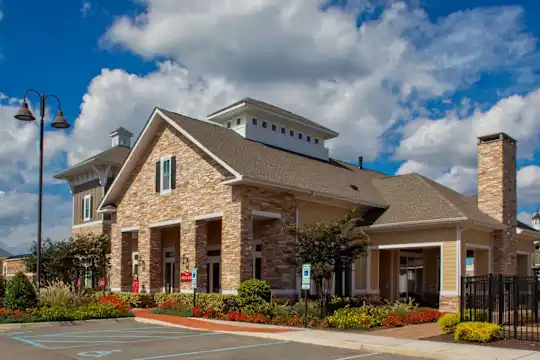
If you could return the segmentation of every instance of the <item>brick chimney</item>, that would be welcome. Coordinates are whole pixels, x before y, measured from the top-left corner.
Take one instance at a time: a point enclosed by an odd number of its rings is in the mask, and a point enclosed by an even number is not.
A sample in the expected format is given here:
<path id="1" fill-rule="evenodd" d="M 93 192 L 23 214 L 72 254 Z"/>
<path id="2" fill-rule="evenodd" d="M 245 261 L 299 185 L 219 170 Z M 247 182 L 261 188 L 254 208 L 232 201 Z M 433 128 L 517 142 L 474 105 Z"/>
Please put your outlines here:
<path id="1" fill-rule="evenodd" d="M 493 240 L 494 254 L 494 272 L 512 275 L 516 273 L 516 254 L 515 241 L 512 236 L 517 225 L 517 198 L 516 193 L 517 189 L 516 168 L 516 140 L 503 133 L 489 135 L 478 137 L 478 208 L 508 227 L 508 231 L 495 231 Z"/>

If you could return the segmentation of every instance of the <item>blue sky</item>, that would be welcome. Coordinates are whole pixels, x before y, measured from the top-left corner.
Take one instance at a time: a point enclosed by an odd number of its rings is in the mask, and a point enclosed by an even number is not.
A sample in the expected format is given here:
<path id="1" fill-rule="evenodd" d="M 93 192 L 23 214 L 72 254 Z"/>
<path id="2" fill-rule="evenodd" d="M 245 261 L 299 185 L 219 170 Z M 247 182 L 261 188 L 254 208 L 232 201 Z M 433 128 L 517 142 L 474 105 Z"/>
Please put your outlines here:
<path id="1" fill-rule="evenodd" d="M 406 2 L 383 0 L 334 1 L 328 7 L 316 0 L 268 0 L 247 4 L 239 0 L 227 3 L 217 0 L 149 0 L 29 1 L 0 0 L 0 237 L 0 246 L 15 252 L 22 251 L 35 236 L 35 211 L 37 180 L 37 126 L 16 124 L 12 116 L 25 89 L 30 87 L 60 96 L 65 113 L 75 127 L 65 133 L 48 130 L 46 139 L 45 234 L 56 238 L 69 235 L 71 216 L 70 196 L 67 185 L 53 182 L 50 175 L 109 146 L 107 134 L 120 124 L 137 134 L 155 105 L 200 118 L 214 110 L 248 95 L 297 112 L 340 132 L 342 136 L 328 144 L 334 156 L 351 162 L 363 155 L 367 166 L 388 173 L 419 172 L 457 190 L 471 195 L 476 189 L 476 159 L 475 136 L 503 130 L 518 140 L 519 213 L 525 221 L 540 203 L 540 130 L 540 61 L 538 41 L 540 37 L 540 4 L 536 1 L 469 1 L 413 0 Z"/>

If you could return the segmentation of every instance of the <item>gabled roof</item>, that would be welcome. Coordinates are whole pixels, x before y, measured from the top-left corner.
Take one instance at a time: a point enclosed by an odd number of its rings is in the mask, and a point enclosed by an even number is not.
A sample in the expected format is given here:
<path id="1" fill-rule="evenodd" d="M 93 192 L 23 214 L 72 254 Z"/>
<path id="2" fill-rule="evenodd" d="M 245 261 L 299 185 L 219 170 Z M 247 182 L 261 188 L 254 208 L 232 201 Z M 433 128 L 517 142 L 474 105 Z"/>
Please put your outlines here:
<path id="1" fill-rule="evenodd" d="M 250 181 L 284 188 L 347 201 L 353 204 L 361 204 L 378 207 L 386 207 L 386 203 L 371 183 L 372 172 L 365 170 L 354 171 L 336 161 L 327 162 L 286 151 L 246 139 L 230 129 L 161 109 L 156 108 L 147 123 L 123 166 L 100 205 L 99 209 L 106 205 L 113 204 L 120 191 L 118 184 L 123 182 L 132 171 L 139 158 L 143 155 L 145 146 L 149 146 L 152 133 L 158 130 L 157 124 L 161 121 L 165 121 L 215 160 L 229 172 L 235 180 Z"/>
<path id="2" fill-rule="evenodd" d="M 480 224 L 492 227 L 503 228 L 504 225 L 481 211 L 474 205 L 467 201 L 465 196 L 441 185 L 436 182 L 416 173 L 403 175 L 373 180 L 373 184 L 382 195 L 389 206 L 386 211 L 368 216 L 371 226 L 378 227 L 389 226 L 395 224 L 444 221 L 451 222 L 456 222 L 472 220 Z"/>
<path id="3" fill-rule="evenodd" d="M 243 104 L 248 104 L 270 112 L 282 115 L 295 120 L 302 124 L 312 127 L 330 134 L 334 137 L 338 136 L 340 134 L 334 131 L 315 122 L 304 117 L 291 112 L 270 104 L 251 98 L 247 97 L 245 98 L 207 115 L 208 118 L 211 118 L 218 114 L 237 107 Z"/>
<path id="4" fill-rule="evenodd" d="M 118 145 L 108 149 L 72 166 L 69 168 L 61 172 L 54 175 L 54 178 L 59 179 L 65 179 L 83 171 L 91 165 L 97 165 L 101 163 L 113 163 L 119 165 L 123 164 L 128 155 L 131 150 L 130 148 L 122 145 Z"/>

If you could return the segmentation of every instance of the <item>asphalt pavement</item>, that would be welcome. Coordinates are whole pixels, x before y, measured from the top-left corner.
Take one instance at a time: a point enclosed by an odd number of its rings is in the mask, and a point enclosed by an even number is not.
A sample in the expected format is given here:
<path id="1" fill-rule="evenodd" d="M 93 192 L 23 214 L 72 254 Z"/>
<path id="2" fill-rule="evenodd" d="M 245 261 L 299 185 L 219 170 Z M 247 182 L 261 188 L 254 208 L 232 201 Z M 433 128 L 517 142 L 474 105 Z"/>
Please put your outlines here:
<path id="1" fill-rule="evenodd" d="M 199 331 L 181 328 L 139 323 L 132 321 L 104 321 L 75 325 L 55 326 L 18 331 L 14 330 L 0 333 L 0 360 L 69 360 L 73 359 L 84 360 L 92 359 L 115 360 L 199 359 L 204 360 L 216 359 L 231 360 L 251 359 L 262 360 L 278 359 L 289 360 L 350 360 L 354 359 L 375 360 L 411 360 L 420 359 L 405 356 L 367 352 L 268 339 L 206 331 Z"/>

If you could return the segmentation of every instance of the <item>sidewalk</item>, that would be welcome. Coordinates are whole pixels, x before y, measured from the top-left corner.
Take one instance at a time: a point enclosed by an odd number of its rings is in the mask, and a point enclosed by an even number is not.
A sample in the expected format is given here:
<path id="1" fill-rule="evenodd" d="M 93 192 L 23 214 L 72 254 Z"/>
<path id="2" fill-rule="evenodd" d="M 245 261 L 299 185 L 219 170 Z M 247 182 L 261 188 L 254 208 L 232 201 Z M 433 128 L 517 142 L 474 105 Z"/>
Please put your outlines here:
<path id="1" fill-rule="evenodd" d="M 448 343 L 383 336 L 324 330 L 311 330 L 300 328 L 291 328 L 253 324 L 229 323 L 224 321 L 189 318 L 150 314 L 146 311 L 136 311 L 136 321 L 197 329 L 272 339 L 351 349 L 414 356 L 440 360 L 540 360 L 540 352 L 524 350 L 507 349 L 473 345 Z"/>

